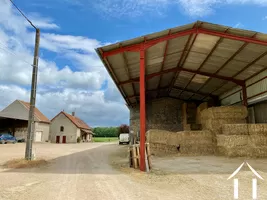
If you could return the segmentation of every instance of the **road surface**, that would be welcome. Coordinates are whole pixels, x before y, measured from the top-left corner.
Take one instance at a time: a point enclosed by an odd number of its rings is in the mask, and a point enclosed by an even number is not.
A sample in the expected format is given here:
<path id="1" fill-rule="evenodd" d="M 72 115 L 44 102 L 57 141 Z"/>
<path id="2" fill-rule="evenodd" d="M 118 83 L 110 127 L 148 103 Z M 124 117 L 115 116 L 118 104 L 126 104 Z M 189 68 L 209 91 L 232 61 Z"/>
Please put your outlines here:
<path id="1" fill-rule="evenodd" d="M 225 158 L 209 157 L 191 157 L 165 158 L 153 158 L 153 167 L 157 170 L 150 174 L 143 174 L 138 171 L 126 170 L 117 170 L 110 165 L 110 159 L 114 159 L 114 162 L 122 162 L 114 154 L 128 149 L 117 144 L 97 143 L 89 144 L 69 144 L 65 145 L 51 144 L 35 144 L 34 147 L 37 156 L 50 160 L 49 164 L 40 168 L 15 170 L 1 169 L 0 174 L 0 200 L 121 200 L 172 200 L 176 199 L 183 200 L 218 200 L 233 199 L 233 180 L 227 181 L 228 177 L 239 164 L 240 160 L 230 160 Z M 21 144 L 14 145 L 0 145 L 0 163 L 12 158 L 20 158 L 24 156 L 25 145 Z M 251 199 L 251 182 L 252 174 L 249 170 L 241 172 L 238 176 L 240 180 L 240 199 Z M 258 181 L 258 193 L 259 199 L 267 199 L 267 181 Z M 256 160 L 255 166 L 260 174 L 265 178 L 267 177 L 266 166 L 267 160 Z M 170 174 L 161 171 L 156 168 L 172 171 Z M 124 163 L 128 159 L 124 156 Z"/>
<path id="2" fill-rule="evenodd" d="M 50 164 L 44 167 L 33 169 L 2 170 L 0 177 L 1 181 L 0 186 L 1 190 L 0 195 L 1 200 L 51 200 L 81 200 L 85 199 L 100 200 L 111 200 L 154 199 L 160 199 L 157 190 L 148 187 L 144 189 L 144 185 L 135 182 L 128 176 L 115 170 L 110 164 L 109 154 L 119 145 L 99 144 L 90 144 L 87 150 L 66 155 L 53 159 Z"/>

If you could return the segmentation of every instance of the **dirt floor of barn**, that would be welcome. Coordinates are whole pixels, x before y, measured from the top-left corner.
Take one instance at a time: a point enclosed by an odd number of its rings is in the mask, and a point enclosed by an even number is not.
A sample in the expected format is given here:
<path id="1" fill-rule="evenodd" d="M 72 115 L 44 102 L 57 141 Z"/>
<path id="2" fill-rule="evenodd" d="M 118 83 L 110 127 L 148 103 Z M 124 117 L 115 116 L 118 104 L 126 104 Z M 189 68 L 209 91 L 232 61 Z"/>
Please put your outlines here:
<path id="1" fill-rule="evenodd" d="M 227 180 L 230 175 L 246 160 L 264 179 L 267 178 L 267 159 L 230 158 L 213 156 L 180 156 L 176 155 L 168 156 L 153 156 L 152 158 L 153 170 L 147 174 L 141 173 L 137 170 L 128 167 L 128 163 L 127 146 L 119 148 L 121 149 L 111 156 L 112 165 L 121 171 L 130 175 L 137 181 L 143 184 L 148 184 L 166 192 L 170 194 L 177 193 L 177 196 L 189 199 L 192 197 L 198 197 L 198 199 L 233 199 L 233 179 Z M 252 178 L 256 178 L 246 165 L 240 171 L 235 178 L 239 178 L 239 199 L 252 199 Z M 267 182 L 264 180 L 258 180 L 258 199 L 267 199 Z"/>

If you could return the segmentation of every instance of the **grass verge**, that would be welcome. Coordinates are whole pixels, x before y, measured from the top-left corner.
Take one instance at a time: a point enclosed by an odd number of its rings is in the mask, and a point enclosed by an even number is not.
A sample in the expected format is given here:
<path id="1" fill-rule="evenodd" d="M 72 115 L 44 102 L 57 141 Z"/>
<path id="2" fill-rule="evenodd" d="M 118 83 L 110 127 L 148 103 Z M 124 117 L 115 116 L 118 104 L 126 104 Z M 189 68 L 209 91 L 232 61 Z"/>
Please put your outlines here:
<path id="1" fill-rule="evenodd" d="M 31 160 L 31 161 L 23 159 L 14 159 L 9 161 L 8 161 L 2 165 L 4 166 L 2 167 L 9 168 L 17 169 L 22 168 L 33 168 L 37 167 L 42 166 L 48 163 L 47 161 L 43 159 Z"/>
<path id="2" fill-rule="evenodd" d="M 113 142 L 118 141 L 118 138 L 116 137 L 94 137 L 93 140 L 95 142 Z"/>

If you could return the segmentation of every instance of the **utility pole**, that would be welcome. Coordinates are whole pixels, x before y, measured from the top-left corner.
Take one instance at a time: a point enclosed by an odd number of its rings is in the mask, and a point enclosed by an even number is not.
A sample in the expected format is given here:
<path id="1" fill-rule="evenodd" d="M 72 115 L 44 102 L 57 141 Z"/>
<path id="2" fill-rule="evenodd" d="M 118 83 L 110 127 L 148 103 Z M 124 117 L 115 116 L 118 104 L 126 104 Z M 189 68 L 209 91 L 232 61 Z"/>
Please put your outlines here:
<path id="1" fill-rule="evenodd" d="M 40 29 L 36 28 L 35 45 L 34 54 L 32 76 L 31 92 L 30 101 L 30 106 L 28 123 L 27 140 L 26 144 L 25 159 L 28 160 L 32 160 L 32 146 L 33 138 L 35 130 L 34 123 L 34 114 L 36 98 L 37 79 L 38 69 L 38 63 L 39 51 L 40 33 Z"/>

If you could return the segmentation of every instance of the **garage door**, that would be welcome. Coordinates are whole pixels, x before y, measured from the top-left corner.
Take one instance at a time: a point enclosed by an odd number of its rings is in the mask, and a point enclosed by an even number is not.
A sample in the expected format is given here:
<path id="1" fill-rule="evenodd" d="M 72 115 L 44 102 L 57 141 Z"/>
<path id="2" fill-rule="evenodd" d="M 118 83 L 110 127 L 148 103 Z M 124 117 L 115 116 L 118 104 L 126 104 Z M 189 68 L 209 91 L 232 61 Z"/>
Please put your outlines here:
<path id="1" fill-rule="evenodd" d="M 42 140 L 42 132 L 41 131 L 37 131 L 35 134 L 35 142 L 41 142 Z"/>

